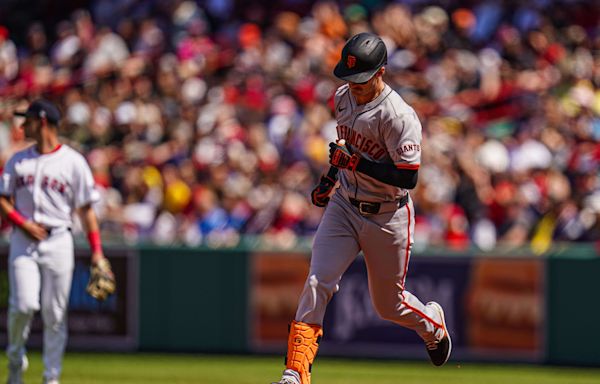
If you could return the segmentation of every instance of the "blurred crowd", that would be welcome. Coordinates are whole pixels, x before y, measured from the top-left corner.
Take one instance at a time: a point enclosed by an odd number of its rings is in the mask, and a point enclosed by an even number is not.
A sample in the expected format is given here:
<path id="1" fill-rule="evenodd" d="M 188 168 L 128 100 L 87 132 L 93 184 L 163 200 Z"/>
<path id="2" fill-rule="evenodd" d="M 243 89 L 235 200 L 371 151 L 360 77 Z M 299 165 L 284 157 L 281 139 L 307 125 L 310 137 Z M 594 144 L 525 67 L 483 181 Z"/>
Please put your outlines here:
<path id="1" fill-rule="evenodd" d="M 40 22 L 30 22 L 26 35 L 17 38 L 0 25 L 0 169 L 11 154 L 27 145 L 13 110 L 42 95 L 58 103 L 64 113 L 61 134 L 86 156 L 103 197 L 97 208 L 104 238 L 140 242 L 234 247 L 242 238 L 255 236 L 265 245 L 291 247 L 315 233 L 323 210 L 310 205 L 309 193 L 327 167 L 327 144 L 337 135 L 331 107 L 333 91 L 341 84 L 331 73 L 348 36 L 367 30 L 381 35 L 389 51 L 386 81 L 415 108 L 423 123 L 422 161 L 418 187 L 412 192 L 416 213 L 416 246 L 445 245 L 460 249 L 473 246 L 486 250 L 498 244 L 530 245 L 541 252 L 557 241 L 600 241 L 600 6 L 596 2 L 539 0 L 527 2 L 503 1 L 408 1 L 316 2 L 289 0 L 274 3 L 221 1 L 94 0 L 86 10 L 79 10 L 50 28 Z"/>

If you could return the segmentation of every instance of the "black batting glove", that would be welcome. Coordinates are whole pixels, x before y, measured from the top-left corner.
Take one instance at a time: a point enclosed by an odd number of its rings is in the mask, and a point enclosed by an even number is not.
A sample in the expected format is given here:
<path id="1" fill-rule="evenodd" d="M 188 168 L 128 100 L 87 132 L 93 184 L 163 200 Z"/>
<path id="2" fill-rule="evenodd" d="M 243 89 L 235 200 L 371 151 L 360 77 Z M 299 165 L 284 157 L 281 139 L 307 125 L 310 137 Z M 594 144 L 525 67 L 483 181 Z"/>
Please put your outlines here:
<path id="1" fill-rule="evenodd" d="M 341 145 L 337 143 L 331 142 L 329 145 L 330 148 L 329 153 L 329 163 L 335 167 L 343 169 L 348 169 L 354 171 L 360 160 L 360 156 L 356 154 L 351 154 L 347 147 L 345 145 Z"/>
<path id="2" fill-rule="evenodd" d="M 325 207 L 329 201 L 331 192 L 335 186 L 336 180 L 326 175 L 321 176 L 319 184 L 315 187 L 311 193 L 311 200 L 314 205 L 318 207 Z"/>

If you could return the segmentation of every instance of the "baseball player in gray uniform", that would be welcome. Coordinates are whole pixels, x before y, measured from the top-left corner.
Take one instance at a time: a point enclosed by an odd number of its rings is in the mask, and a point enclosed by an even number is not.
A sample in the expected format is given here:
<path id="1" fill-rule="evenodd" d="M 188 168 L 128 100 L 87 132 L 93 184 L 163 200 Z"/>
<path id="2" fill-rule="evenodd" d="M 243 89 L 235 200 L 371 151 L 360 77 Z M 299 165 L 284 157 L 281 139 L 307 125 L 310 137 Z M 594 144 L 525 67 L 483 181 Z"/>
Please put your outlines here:
<path id="1" fill-rule="evenodd" d="M 9 367 L 8 384 L 22 384 L 22 373 L 27 367 L 25 347 L 34 313 L 41 309 L 44 328 L 43 351 L 44 373 L 43 384 L 58 384 L 67 337 L 66 314 L 74 264 L 73 241 L 70 231 L 73 211 L 77 210 L 87 231 L 92 251 L 91 265 L 104 265 L 108 263 L 103 254 L 99 236 L 97 219 L 91 205 L 99 196 L 95 188 L 91 171 L 83 156 L 58 140 L 57 130 L 60 114 L 56 106 L 48 101 L 41 99 L 33 102 L 25 112 L 14 113 L 25 117 L 23 128 L 27 137 L 35 140 L 35 144 L 17 153 L 7 162 L 0 179 L 0 212 L 13 223 L 14 229 L 11 235 L 8 267 L 9 273 L 9 291 L 8 341 L 7 352 Z"/>
<path id="2" fill-rule="evenodd" d="M 347 82 L 336 91 L 334 105 L 337 124 L 338 141 L 330 144 L 330 169 L 311 194 L 313 204 L 326 207 L 314 240 L 310 269 L 289 334 L 285 369 L 279 384 L 311 384 L 311 367 L 323 335 L 322 326 L 326 306 L 337 289 L 342 275 L 362 249 L 366 261 L 371 299 L 380 317 L 414 330 L 423 339 L 433 365 L 442 366 L 451 354 L 451 340 L 446 325 L 442 307 L 436 301 L 425 304 L 404 288 L 414 234 L 414 207 L 408 191 L 416 186 L 421 152 L 421 125 L 415 111 L 394 91 L 383 80 L 387 58 L 387 50 L 382 40 L 374 34 L 361 33 L 352 37 L 343 48 L 341 59 L 334 70 L 334 75 Z M 330 198 L 337 179 L 341 185 Z"/>

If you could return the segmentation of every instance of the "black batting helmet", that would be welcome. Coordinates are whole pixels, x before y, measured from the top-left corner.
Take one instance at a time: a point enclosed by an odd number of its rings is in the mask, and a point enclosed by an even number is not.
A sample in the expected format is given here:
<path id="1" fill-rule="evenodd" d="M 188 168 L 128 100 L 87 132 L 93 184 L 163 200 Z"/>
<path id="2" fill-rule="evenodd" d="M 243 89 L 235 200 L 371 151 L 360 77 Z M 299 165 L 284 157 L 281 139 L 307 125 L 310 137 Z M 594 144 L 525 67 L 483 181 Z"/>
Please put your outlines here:
<path id="1" fill-rule="evenodd" d="M 362 83 L 367 81 L 372 78 L 379 69 L 387 63 L 387 50 L 385 45 L 381 38 L 373 33 L 360 33 L 350 38 L 345 45 L 343 49 L 341 58 L 334 70 L 334 75 L 343 80 L 355 83 Z"/>

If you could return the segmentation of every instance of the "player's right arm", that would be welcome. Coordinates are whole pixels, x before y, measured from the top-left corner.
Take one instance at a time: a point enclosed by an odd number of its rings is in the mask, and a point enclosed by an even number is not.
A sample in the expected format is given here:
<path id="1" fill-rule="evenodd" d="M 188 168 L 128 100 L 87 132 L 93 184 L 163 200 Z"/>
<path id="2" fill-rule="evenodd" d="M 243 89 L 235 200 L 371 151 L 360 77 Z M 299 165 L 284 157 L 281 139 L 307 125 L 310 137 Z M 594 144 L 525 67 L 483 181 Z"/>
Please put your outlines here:
<path id="1" fill-rule="evenodd" d="M 336 185 L 338 178 L 338 167 L 330 166 L 326 173 L 322 175 L 317 186 L 311 191 L 311 200 L 313 205 L 320 207 L 325 207 L 330 200 L 330 196 Z M 337 89 L 333 97 L 333 108 L 332 112 L 336 120 L 339 121 L 339 106 L 341 101 L 341 97 L 348 91 L 348 86 L 344 85 Z"/>
<path id="2" fill-rule="evenodd" d="M 13 156 L 7 163 L 1 175 L 0 182 L 0 214 L 5 217 L 14 225 L 22 230 L 32 238 L 38 241 L 43 240 L 48 236 L 47 230 L 42 226 L 22 216 L 15 208 L 12 197 L 16 191 L 15 177 L 14 160 Z"/>
<path id="3" fill-rule="evenodd" d="M 42 226 L 30 220 L 25 219 L 14 207 L 14 206 L 8 196 L 0 196 L 0 211 L 4 217 L 5 217 L 14 225 L 18 227 L 35 240 L 40 241 L 45 239 L 48 235 L 47 230 Z"/>

